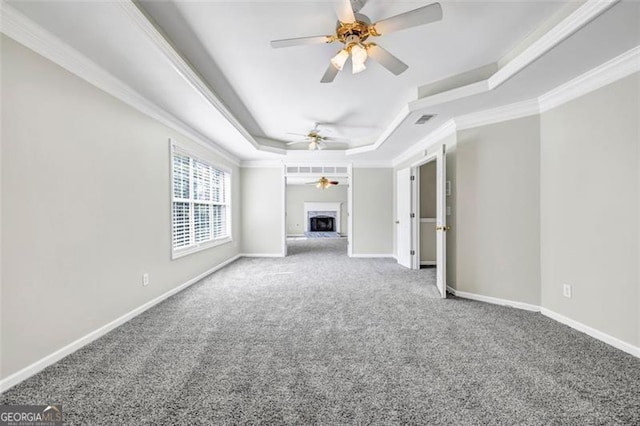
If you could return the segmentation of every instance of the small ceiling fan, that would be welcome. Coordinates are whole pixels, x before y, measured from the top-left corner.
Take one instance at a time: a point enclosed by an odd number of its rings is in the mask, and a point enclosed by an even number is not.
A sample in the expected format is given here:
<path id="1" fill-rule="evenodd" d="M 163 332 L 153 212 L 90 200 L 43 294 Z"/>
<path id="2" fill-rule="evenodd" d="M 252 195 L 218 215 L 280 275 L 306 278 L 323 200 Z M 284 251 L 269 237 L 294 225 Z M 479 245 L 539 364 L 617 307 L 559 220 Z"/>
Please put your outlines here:
<path id="1" fill-rule="evenodd" d="M 326 177 L 322 176 L 319 180 L 311 182 L 306 183 L 310 185 L 315 183 L 316 188 L 321 189 L 327 189 L 328 187 L 337 185 L 340 183 L 337 181 L 329 181 Z"/>
<path id="2" fill-rule="evenodd" d="M 293 145 L 301 143 L 308 143 L 308 150 L 320 150 L 325 148 L 327 143 L 347 143 L 349 142 L 345 139 L 331 137 L 320 135 L 319 123 L 316 123 L 313 129 L 310 130 L 307 134 L 289 133 L 295 135 L 302 136 L 306 139 L 290 142 L 286 145 Z"/>
<path id="3" fill-rule="evenodd" d="M 401 30 L 442 20 L 442 8 L 439 3 L 435 3 L 387 18 L 372 24 L 370 19 L 366 15 L 355 13 L 350 0 L 341 0 L 337 9 L 338 20 L 334 35 L 316 36 L 277 40 L 271 41 L 272 48 L 280 48 L 301 45 L 340 42 L 345 45 L 330 61 L 329 65 L 321 80 L 322 83 L 328 83 L 334 80 L 339 71 L 343 69 L 347 59 L 351 58 L 353 74 L 366 70 L 365 63 L 368 57 L 379 63 L 395 75 L 399 75 L 407 69 L 409 66 L 384 49 L 373 42 L 365 43 L 369 37 L 375 37 Z"/>

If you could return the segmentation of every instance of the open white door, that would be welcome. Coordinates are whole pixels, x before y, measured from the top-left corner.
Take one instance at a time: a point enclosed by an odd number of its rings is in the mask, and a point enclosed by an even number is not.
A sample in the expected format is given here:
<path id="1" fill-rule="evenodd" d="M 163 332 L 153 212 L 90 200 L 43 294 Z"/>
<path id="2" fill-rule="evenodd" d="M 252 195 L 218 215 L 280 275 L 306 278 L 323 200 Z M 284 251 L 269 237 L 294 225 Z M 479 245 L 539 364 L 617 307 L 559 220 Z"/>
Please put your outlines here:
<path id="1" fill-rule="evenodd" d="M 398 171 L 396 178 L 397 191 L 396 210 L 397 215 L 396 220 L 396 239 L 397 261 L 401 265 L 411 269 L 412 263 L 411 254 L 412 246 L 411 242 L 412 238 L 411 221 L 410 215 L 411 211 L 411 171 L 409 167 Z"/>
<path id="2" fill-rule="evenodd" d="M 436 192 L 436 229 L 437 251 L 437 260 L 436 281 L 438 289 L 442 297 L 446 299 L 446 232 L 448 228 L 446 224 L 446 148 L 443 144 L 442 149 L 438 151 L 436 159 L 437 163 L 437 176 L 436 181 L 437 185 Z"/>

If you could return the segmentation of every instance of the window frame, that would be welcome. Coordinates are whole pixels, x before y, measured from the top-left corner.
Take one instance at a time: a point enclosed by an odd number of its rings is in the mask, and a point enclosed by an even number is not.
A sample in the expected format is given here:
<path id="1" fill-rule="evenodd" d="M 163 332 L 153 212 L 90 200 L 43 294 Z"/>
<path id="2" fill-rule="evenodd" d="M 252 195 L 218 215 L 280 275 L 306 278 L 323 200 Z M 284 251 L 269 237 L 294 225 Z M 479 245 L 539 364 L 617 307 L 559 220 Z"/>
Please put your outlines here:
<path id="1" fill-rule="evenodd" d="M 232 242 L 232 184 L 233 174 L 230 168 L 223 166 L 205 158 L 202 154 L 170 138 L 169 149 L 169 154 L 170 171 L 169 175 L 170 203 L 170 222 L 169 220 L 171 259 L 174 260 L 195 253 Z M 199 202 L 208 206 L 221 205 L 225 206 L 225 221 L 226 235 L 181 247 L 174 247 L 174 218 L 175 214 L 174 203 L 179 202 L 189 203 L 190 208 L 189 221 L 190 237 L 195 239 L 194 212 L 194 207 L 200 200 L 196 200 L 194 192 L 193 161 L 197 161 L 205 164 L 212 168 L 220 171 L 225 174 L 224 202 L 220 203 L 208 202 Z M 189 189 L 189 199 L 175 198 L 174 163 L 174 154 L 184 155 L 190 158 Z M 210 226 L 213 234 L 214 223 L 211 219 Z M 211 218 L 213 217 L 213 213 L 209 213 Z M 213 192 L 213 187 L 209 190 Z"/>

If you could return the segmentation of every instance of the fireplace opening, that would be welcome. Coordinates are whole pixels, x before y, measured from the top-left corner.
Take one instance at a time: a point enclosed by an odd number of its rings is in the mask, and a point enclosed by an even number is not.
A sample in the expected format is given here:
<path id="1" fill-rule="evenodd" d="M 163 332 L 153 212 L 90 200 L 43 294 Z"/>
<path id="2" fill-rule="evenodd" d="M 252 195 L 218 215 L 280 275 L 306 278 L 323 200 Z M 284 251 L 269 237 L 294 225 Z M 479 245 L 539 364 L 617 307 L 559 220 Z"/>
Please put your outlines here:
<path id="1" fill-rule="evenodd" d="M 335 221 L 333 217 L 325 216 L 317 216 L 310 218 L 310 232 L 335 232 Z"/>

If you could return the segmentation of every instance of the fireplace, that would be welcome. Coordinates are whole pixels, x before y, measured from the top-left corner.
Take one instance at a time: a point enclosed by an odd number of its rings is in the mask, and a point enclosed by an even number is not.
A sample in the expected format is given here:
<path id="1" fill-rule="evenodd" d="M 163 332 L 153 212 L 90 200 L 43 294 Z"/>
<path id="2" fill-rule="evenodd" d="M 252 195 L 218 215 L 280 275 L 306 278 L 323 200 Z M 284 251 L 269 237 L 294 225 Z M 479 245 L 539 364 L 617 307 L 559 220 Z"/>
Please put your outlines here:
<path id="1" fill-rule="evenodd" d="M 310 218 L 310 232 L 336 232 L 335 225 L 335 219 L 332 217 L 319 215 L 314 217 Z"/>
<path id="2" fill-rule="evenodd" d="M 341 203 L 337 202 L 304 202 L 304 232 L 340 232 L 341 228 L 341 220 L 340 216 L 341 208 Z"/>

